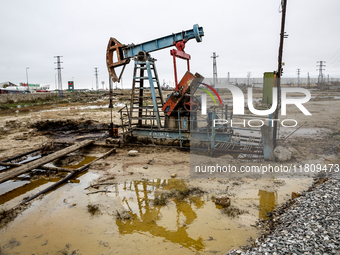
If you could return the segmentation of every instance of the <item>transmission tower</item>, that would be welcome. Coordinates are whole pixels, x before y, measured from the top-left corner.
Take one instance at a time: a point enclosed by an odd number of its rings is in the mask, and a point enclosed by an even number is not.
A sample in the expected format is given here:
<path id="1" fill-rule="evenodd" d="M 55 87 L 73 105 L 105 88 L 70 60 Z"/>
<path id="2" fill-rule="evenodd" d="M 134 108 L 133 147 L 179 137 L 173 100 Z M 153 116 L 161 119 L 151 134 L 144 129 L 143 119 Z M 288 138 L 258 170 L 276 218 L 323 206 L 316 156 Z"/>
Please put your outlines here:
<path id="1" fill-rule="evenodd" d="M 210 57 L 213 58 L 213 76 L 214 86 L 216 86 L 217 82 L 217 69 L 216 58 L 219 57 L 215 52 L 213 52 L 213 56 Z"/>
<path id="2" fill-rule="evenodd" d="M 300 69 L 297 69 L 297 73 L 298 79 L 297 84 L 299 88 L 300 86 Z"/>
<path id="3" fill-rule="evenodd" d="M 326 66 L 325 65 L 326 61 L 318 61 L 316 62 L 320 64 L 316 65 L 320 68 L 316 70 L 320 71 L 319 72 L 318 81 L 318 89 L 321 89 L 322 88 L 323 80 L 323 75 L 322 71 L 326 69 L 322 68 Z"/>
<path id="4" fill-rule="evenodd" d="M 97 69 L 99 68 L 95 67 L 94 69 L 95 69 L 96 84 L 96 89 L 97 93 L 99 93 L 98 78 L 98 70 Z"/>
<path id="5" fill-rule="evenodd" d="M 60 62 L 60 58 L 63 56 L 54 56 L 54 58 L 57 58 L 57 62 L 53 62 L 56 64 L 57 64 L 57 68 L 54 68 L 58 70 L 58 84 L 59 98 L 62 98 L 63 96 L 62 82 L 61 69 L 64 69 L 60 66 L 62 65 L 60 64 L 64 62 Z"/>

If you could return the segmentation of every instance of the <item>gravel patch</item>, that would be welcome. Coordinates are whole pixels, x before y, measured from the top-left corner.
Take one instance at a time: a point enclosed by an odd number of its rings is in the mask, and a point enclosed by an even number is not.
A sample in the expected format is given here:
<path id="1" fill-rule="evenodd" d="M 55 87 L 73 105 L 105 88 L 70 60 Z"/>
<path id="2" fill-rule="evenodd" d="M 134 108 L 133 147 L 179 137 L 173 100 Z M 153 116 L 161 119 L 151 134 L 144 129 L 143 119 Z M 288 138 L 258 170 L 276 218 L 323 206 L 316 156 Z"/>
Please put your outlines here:
<path id="1" fill-rule="evenodd" d="M 240 254 L 264 254 L 268 255 L 285 254 L 324 254 L 340 254 L 340 181 L 339 177 L 333 177 L 329 179 L 320 179 L 314 183 L 312 187 L 307 191 L 301 193 L 301 196 L 289 201 L 274 212 L 272 218 L 267 221 L 259 220 L 256 227 L 265 228 L 266 233 L 255 241 L 253 246 L 245 250 L 234 250 L 228 253 L 229 255 Z"/>

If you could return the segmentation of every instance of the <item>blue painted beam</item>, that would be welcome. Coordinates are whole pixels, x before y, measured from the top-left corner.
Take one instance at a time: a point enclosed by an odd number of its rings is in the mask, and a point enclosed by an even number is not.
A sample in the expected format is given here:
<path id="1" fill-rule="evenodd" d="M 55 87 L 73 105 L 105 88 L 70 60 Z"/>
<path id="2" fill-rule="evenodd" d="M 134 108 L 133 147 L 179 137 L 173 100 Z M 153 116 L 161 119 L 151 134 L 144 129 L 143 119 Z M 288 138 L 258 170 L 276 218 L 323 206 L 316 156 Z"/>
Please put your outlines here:
<path id="1" fill-rule="evenodd" d="M 124 58 L 130 58 L 136 56 L 137 56 L 138 52 L 143 51 L 147 53 L 174 46 L 174 43 L 180 41 L 184 40 L 187 41 L 191 39 L 195 38 L 197 42 L 201 42 L 204 35 L 203 27 L 199 27 L 196 23 L 191 30 L 184 31 L 153 40 L 143 43 L 135 45 L 133 44 L 128 45 L 125 47 L 123 49 Z"/>

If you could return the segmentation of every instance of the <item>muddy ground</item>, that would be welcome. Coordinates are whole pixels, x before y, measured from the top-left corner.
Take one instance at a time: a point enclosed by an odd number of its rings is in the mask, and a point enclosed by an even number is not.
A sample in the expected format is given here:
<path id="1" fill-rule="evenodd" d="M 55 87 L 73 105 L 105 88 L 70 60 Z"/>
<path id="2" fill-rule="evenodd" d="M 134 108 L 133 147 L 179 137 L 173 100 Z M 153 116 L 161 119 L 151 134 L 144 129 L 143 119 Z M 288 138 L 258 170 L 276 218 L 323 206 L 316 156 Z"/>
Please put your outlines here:
<path id="1" fill-rule="evenodd" d="M 313 181 L 313 177 L 300 179 L 294 178 L 282 178 L 232 179 L 224 178 L 190 179 L 190 153 L 176 148 L 156 146 L 127 146 L 119 146 L 115 153 L 92 164 L 87 172 L 78 178 L 78 184 L 68 184 L 36 200 L 11 221 L 1 226 L 0 252 L 11 254 L 39 251 L 39 254 L 55 253 L 66 254 L 91 254 L 91 252 L 106 254 L 144 254 L 172 254 L 177 251 L 185 254 L 198 253 L 210 253 L 221 254 L 235 247 L 251 245 L 255 239 L 261 235 L 261 229 L 255 227 L 258 218 L 268 218 L 268 214 L 276 207 L 290 199 L 292 193 L 306 190 Z M 49 104 L 0 110 L 0 160 L 38 148 L 50 141 L 76 142 L 86 139 L 93 139 L 99 142 L 104 142 L 108 134 L 105 130 L 110 122 L 110 111 L 108 107 L 108 97 L 104 95 L 87 99 L 63 99 L 63 104 Z M 279 145 L 294 147 L 297 152 L 288 164 L 339 164 L 340 121 L 340 92 L 320 91 L 312 90 L 312 101 L 304 104 L 313 116 L 305 116 L 295 106 L 288 106 L 289 118 L 296 119 L 302 127 L 287 139 L 283 140 L 294 130 L 281 129 Z M 120 124 L 118 111 L 127 101 L 130 91 L 121 91 L 114 99 L 113 120 L 114 124 Z M 8 210 L 17 204 L 19 200 L 33 194 L 36 190 L 21 194 L 17 200 L 8 200 L 1 205 L 1 210 Z M 231 200 L 231 210 L 213 204 L 214 198 L 228 196 Z M 251 163 L 238 159 L 225 157 L 236 166 Z M 138 155 L 134 157 L 128 155 L 129 150 L 138 150 Z M 0 196 L 8 195 L 8 189 L 4 188 Z M 262 98 L 258 90 L 253 97 Z"/>

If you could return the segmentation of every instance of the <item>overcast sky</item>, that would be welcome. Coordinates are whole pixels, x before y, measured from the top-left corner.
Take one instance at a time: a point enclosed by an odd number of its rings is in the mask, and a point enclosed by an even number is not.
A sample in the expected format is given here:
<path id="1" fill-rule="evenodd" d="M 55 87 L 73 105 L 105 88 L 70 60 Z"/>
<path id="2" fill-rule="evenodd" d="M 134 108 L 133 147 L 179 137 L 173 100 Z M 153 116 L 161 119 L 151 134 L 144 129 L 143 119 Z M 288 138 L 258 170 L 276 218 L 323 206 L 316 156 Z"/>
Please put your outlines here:
<path id="1" fill-rule="evenodd" d="M 106 48 L 110 37 L 115 37 L 123 44 L 140 43 L 192 28 L 195 23 L 203 27 L 205 34 L 201 43 L 191 40 L 186 44 L 185 51 L 191 55 L 191 71 L 199 73 L 206 77 L 213 77 L 211 53 L 216 52 L 218 56 L 217 61 L 218 77 L 226 77 L 229 71 L 231 77 L 247 77 L 247 72 L 251 72 L 251 77 L 262 77 L 264 72 L 277 70 L 277 64 L 281 18 L 280 7 L 280 0 L 227 0 L 221 1 L 207 0 L 162 1 L 146 0 L 142 1 L 88 0 L 0 0 L 0 31 L 1 35 L 0 52 L 0 82 L 9 81 L 16 83 L 26 82 L 26 67 L 29 67 L 28 74 L 29 83 L 45 85 L 50 84 L 55 89 L 56 60 L 53 56 L 62 55 L 62 72 L 63 88 L 66 88 L 68 80 L 75 80 L 75 88 L 95 88 L 94 67 L 98 67 L 100 88 L 102 80 L 108 85 L 108 74 L 106 66 Z M 283 59 L 285 64 L 283 77 L 296 77 L 297 69 L 301 69 L 301 77 L 307 77 L 307 72 L 313 77 L 318 77 L 317 61 L 326 61 L 325 74 L 335 78 L 340 78 L 340 0 L 288 0 L 287 6 L 286 31 L 289 36 L 285 41 Z M 150 54 L 157 60 L 157 68 L 160 80 L 173 83 L 173 64 L 169 48 Z M 124 87 L 131 87 L 132 81 L 133 61 L 125 69 L 123 77 Z M 184 61 L 178 59 L 179 65 L 178 75 L 182 77 L 185 71 Z"/>

